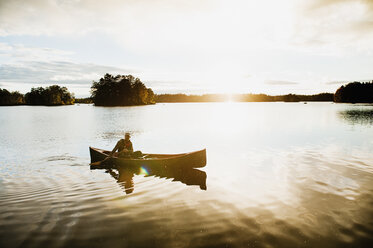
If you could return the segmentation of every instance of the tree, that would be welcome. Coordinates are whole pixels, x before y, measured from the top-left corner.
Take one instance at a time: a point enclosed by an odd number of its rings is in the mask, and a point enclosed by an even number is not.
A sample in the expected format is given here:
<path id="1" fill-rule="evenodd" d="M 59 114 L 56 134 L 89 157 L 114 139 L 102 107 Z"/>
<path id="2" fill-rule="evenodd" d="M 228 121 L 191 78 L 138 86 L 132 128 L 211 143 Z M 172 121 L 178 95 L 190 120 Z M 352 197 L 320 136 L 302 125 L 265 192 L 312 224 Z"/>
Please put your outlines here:
<path id="1" fill-rule="evenodd" d="M 18 91 L 12 92 L 10 92 L 5 89 L 3 89 L 2 92 L 3 93 L 0 100 L 2 106 L 3 105 L 16 105 L 23 104 L 24 102 L 24 98 L 23 94 L 19 93 Z M 0 90 L 1 92 L 1 88 Z"/>
<path id="2" fill-rule="evenodd" d="M 26 93 L 25 97 L 25 101 L 27 104 L 34 105 L 50 105 L 48 106 L 57 105 L 69 105 L 74 104 L 74 97 L 72 93 L 70 93 L 66 87 L 61 87 L 57 85 L 53 85 L 46 88 L 40 87 L 36 88 L 32 88 L 30 92 Z"/>
<path id="3" fill-rule="evenodd" d="M 146 102 L 149 104 L 154 104 L 155 102 L 155 95 L 152 89 L 148 88 L 147 91 L 147 97 Z"/>
<path id="4" fill-rule="evenodd" d="M 337 90 L 334 95 L 334 101 L 336 102 L 357 103 L 373 103 L 373 81 L 371 82 L 362 83 L 360 82 L 353 82 L 346 85 L 342 86 L 338 89 Z"/>
<path id="5" fill-rule="evenodd" d="M 131 75 L 121 75 L 113 76 L 107 73 L 97 82 L 93 81 L 91 89 L 91 97 L 94 104 L 98 106 L 124 106 L 137 105 L 154 104 L 154 94 L 152 90 L 147 88 L 141 81 L 140 79 L 135 77 Z"/>
<path id="6" fill-rule="evenodd" d="M 18 91 L 10 92 L 8 90 L 4 89 L 0 89 L 0 105 L 17 105 L 24 104 L 24 98 L 23 94 L 19 93 Z"/>

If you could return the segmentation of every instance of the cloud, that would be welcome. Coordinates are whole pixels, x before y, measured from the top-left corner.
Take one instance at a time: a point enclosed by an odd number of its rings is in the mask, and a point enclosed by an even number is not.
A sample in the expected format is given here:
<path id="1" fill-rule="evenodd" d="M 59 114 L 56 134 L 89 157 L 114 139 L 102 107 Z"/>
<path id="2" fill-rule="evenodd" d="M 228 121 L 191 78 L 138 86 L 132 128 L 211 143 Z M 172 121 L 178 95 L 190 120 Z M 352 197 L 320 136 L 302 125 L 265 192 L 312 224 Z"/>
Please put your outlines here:
<path id="1" fill-rule="evenodd" d="M 18 35 L 77 36 L 83 36 L 89 33 L 100 34 L 114 40 L 119 44 L 138 53 L 156 53 L 161 54 L 167 51 L 171 51 L 175 54 L 206 53 L 219 53 L 239 51 L 251 52 L 259 48 L 265 49 L 269 48 L 302 49 L 307 52 L 311 48 L 320 48 L 326 51 L 337 53 L 349 47 L 367 50 L 372 48 L 370 44 L 373 39 L 373 5 L 371 0 L 290 0 L 286 1 L 268 0 L 261 3 L 254 1 L 173 0 L 130 0 L 84 1 L 72 0 L 68 1 L 50 0 L 14 0 L 10 1 L 0 0 L 0 36 Z"/>
<path id="2" fill-rule="evenodd" d="M 373 8 L 373 1 L 371 0 L 314 0 L 312 1 L 308 1 L 308 3 L 306 5 L 308 10 L 316 10 L 321 8 L 332 7 L 336 5 L 344 4 L 349 3 L 358 2 L 367 6 L 370 8 Z"/>
<path id="3" fill-rule="evenodd" d="M 33 61 L 24 62 L 15 64 L 4 64 L 0 65 L 0 82 L 27 83 L 36 83 L 41 84 L 62 83 L 85 84 L 93 82 L 91 80 L 97 80 L 102 77 L 105 73 L 120 74 L 130 74 L 135 72 L 133 71 L 115 67 L 84 63 L 76 63 L 64 61 L 51 61 L 47 62 Z"/>
<path id="4" fill-rule="evenodd" d="M 179 78 L 171 72 L 167 73 L 156 70 L 147 70 L 143 68 L 139 68 L 124 66 L 110 66 L 93 63 L 80 63 L 72 60 L 72 52 L 63 50 L 40 47 L 31 47 L 18 44 L 9 44 L 4 42 L 0 44 L 0 80 L 4 87 L 13 88 L 17 90 L 24 91 L 30 87 L 54 84 L 59 84 L 68 85 L 73 88 L 79 88 L 81 94 L 88 94 L 91 84 L 93 80 L 98 81 L 104 74 L 109 73 L 114 75 L 121 74 L 131 74 L 140 78 L 148 87 L 152 87 L 155 92 L 179 92 L 188 88 L 195 91 L 198 86 L 196 83 L 192 83 L 185 79 L 181 80 L 172 80 L 172 78 Z M 1 61 L 7 61 L 2 63 Z"/>
<path id="5" fill-rule="evenodd" d="M 134 73 L 157 90 L 165 89 L 189 91 L 198 88 L 213 91 L 262 91 L 298 89 L 315 89 L 313 83 L 317 82 L 326 87 L 325 82 L 340 78 L 368 78 L 371 74 L 370 65 L 372 60 L 373 44 L 372 0 L 289 0 L 285 1 L 271 0 L 260 1 L 250 0 L 124 0 L 91 1 L 63 0 L 0 0 L 0 39 L 9 43 L 0 43 L 0 81 L 15 82 L 68 82 L 82 85 L 100 77 L 106 72 L 119 73 Z M 15 40 L 24 41 L 24 44 L 32 44 L 39 47 L 11 43 Z M 44 47 L 49 42 L 53 42 L 51 47 L 57 47 L 61 50 Z M 74 53 L 61 49 L 73 46 Z M 248 69 L 253 72 L 252 76 L 244 77 Z M 106 68 L 101 65 L 107 62 L 111 65 Z M 291 81 L 268 80 L 273 78 Z M 271 87 L 281 84 L 285 87 Z M 351 56 L 344 60 L 338 58 Z M 135 71 L 130 68 L 142 68 Z M 260 81 L 254 76 L 260 75 Z"/>
<path id="6" fill-rule="evenodd" d="M 330 85 L 334 85 L 345 84 L 349 82 L 350 81 L 332 81 L 328 82 L 325 82 L 325 84 Z"/>
<path id="7" fill-rule="evenodd" d="M 92 63 L 81 63 L 73 62 L 71 58 L 72 52 L 63 50 L 40 47 L 30 47 L 19 44 L 14 44 L 0 43 L 0 59 L 7 62 L 5 63 L 0 63 L 0 82 L 13 83 L 25 83 L 44 84 L 59 83 L 82 84 L 87 84 L 102 77 L 105 73 L 120 74 L 130 74 L 139 73 L 139 71 L 128 68 L 122 68 L 114 66 L 108 66 Z"/>
<path id="8" fill-rule="evenodd" d="M 185 80 L 155 80 L 149 79 L 151 80 L 143 80 L 146 85 L 146 86 L 151 88 L 157 93 L 186 93 L 186 90 L 188 93 L 197 92 L 205 92 L 206 90 L 205 88 L 201 88 L 201 84 L 196 82 L 193 82 Z"/>
<path id="9" fill-rule="evenodd" d="M 0 0 L 0 35 L 64 35 L 68 34 L 81 35 L 93 31 L 102 30 L 107 33 L 120 31 L 125 32 L 132 26 L 138 26 L 137 23 L 157 23 L 164 13 L 174 13 L 176 17 L 178 13 L 195 12 L 206 7 L 212 1 L 182 0 L 126 0 L 86 1 L 72 0 L 68 1 L 52 0 L 30 0 L 26 1 L 20 0 Z M 141 35 L 141 29 L 137 34 Z"/>
<path id="10" fill-rule="evenodd" d="M 330 85 L 346 84 L 348 83 L 357 81 L 358 82 L 370 82 L 373 80 L 371 79 L 356 79 L 354 80 L 346 80 L 330 81 L 325 83 L 325 84 Z"/>
<path id="11" fill-rule="evenodd" d="M 272 85 L 296 85 L 300 83 L 296 82 L 288 81 L 276 80 L 268 80 L 264 81 L 265 84 Z"/>
<path id="12" fill-rule="evenodd" d="M 89 96 L 90 88 L 92 84 L 92 81 L 97 81 L 107 73 L 114 75 L 121 74 L 132 74 L 136 76 L 139 71 L 131 69 L 127 69 L 113 66 L 108 66 L 90 63 L 79 63 L 67 61 L 31 61 L 20 61 L 10 64 L 0 64 L 0 86 L 9 90 L 14 91 L 16 90 L 25 93 L 29 91 L 31 87 L 43 87 L 55 84 L 68 87 L 70 91 L 74 92 L 77 97 L 85 97 Z"/>
<path id="13" fill-rule="evenodd" d="M 285 49 L 297 49 L 304 52 L 314 52 L 336 54 L 352 50 L 371 51 L 373 40 L 373 4 L 371 0 L 290 0 L 286 1 L 268 0 L 262 2 L 233 0 L 234 1 L 190 0 L 130 0 L 84 1 L 72 0 L 68 1 L 52 0 L 14 0 L 10 1 L 0 0 L 0 36 L 18 35 L 47 36 L 82 36 L 92 33 L 108 37 L 127 49 L 144 54 L 172 54 L 186 56 L 191 53 L 196 54 L 208 54 L 242 52 L 249 54 L 258 49 L 276 48 Z"/>
<path id="14" fill-rule="evenodd" d="M 295 25 L 295 30 L 292 44 L 304 46 L 311 48 L 323 49 L 326 54 L 348 54 L 354 52 L 367 52 L 371 51 L 373 42 L 373 0 L 310 0 L 298 5 L 298 16 Z"/>
<path id="15" fill-rule="evenodd" d="M 0 58 L 4 58 L 4 60 L 8 61 L 46 61 L 55 60 L 70 61 L 70 58 L 73 53 L 74 52 L 62 50 L 43 47 L 33 47 L 25 46 L 22 44 L 11 44 L 0 42 Z"/>
<path id="16" fill-rule="evenodd" d="M 165 88 L 173 87 L 178 84 L 190 84 L 190 82 L 186 81 L 179 80 L 181 81 L 175 80 L 148 80 L 147 83 L 148 83 L 150 87 L 167 87 Z"/>

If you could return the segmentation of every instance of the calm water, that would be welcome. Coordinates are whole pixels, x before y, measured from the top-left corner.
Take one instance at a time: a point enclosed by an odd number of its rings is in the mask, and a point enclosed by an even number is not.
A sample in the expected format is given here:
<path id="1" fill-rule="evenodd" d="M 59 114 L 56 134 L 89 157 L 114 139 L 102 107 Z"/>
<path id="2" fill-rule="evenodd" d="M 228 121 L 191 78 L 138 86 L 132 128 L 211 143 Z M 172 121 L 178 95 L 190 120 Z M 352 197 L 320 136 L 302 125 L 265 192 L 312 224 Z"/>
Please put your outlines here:
<path id="1" fill-rule="evenodd" d="M 373 247 L 373 106 L 324 103 L 195 103 L 189 104 L 159 104 L 152 106 L 103 108 L 88 105 L 55 107 L 35 107 L 26 106 L 0 107 L 0 247 L 234 247 Z M 135 150 L 156 153 L 177 153 L 207 148 L 207 166 L 201 169 L 175 172 L 120 171 L 90 170 L 88 146 L 111 149 L 125 131 L 131 131 Z"/>

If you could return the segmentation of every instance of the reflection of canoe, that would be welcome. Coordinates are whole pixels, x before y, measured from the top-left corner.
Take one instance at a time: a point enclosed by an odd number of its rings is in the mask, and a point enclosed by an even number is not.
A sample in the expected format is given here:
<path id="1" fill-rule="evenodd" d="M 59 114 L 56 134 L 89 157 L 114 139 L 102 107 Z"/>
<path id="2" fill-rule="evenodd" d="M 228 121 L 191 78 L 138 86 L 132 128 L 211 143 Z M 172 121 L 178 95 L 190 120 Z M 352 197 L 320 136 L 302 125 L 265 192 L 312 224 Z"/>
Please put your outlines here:
<path id="1" fill-rule="evenodd" d="M 206 172 L 193 168 L 185 168 L 179 167 L 175 168 L 155 167 L 157 168 L 147 167 L 149 168 L 145 168 L 145 170 L 147 174 L 144 176 L 156 176 L 162 178 L 170 178 L 174 180 L 172 181 L 177 181 L 187 185 L 199 185 L 201 189 L 206 190 L 206 179 L 207 177 Z"/>
<path id="2" fill-rule="evenodd" d="M 119 184 L 125 191 L 127 195 L 133 192 L 135 188 L 134 180 L 133 179 L 134 175 L 142 175 L 146 177 L 155 177 L 172 179 L 172 181 L 179 182 L 188 185 L 194 185 L 199 186 L 201 190 L 207 190 L 206 181 L 207 176 L 206 172 L 197 169 L 191 168 L 179 168 L 181 167 L 173 168 L 167 168 L 163 166 L 151 167 L 144 166 L 138 167 L 128 167 L 124 166 L 116 169 L 107 169 L 106 172 L 113 176 Z"/>
<path id="3" fill-rule="evenodd" d="M 145 155 L 141 158 L 124 158 L 112 157 L 109 163 L 118 167 L 125 166 L 152 166 L 163 166 L 172 168 L 177 167 L 199 168 L 206 166 L 206 149 L 201 150 L 193 152 L 177 154 L 142 154 Z M 91 163 L 101 161 L 108 157 L 109 157 L 110 151 L 108 151 L 96 148 L 90 147 Z"/>

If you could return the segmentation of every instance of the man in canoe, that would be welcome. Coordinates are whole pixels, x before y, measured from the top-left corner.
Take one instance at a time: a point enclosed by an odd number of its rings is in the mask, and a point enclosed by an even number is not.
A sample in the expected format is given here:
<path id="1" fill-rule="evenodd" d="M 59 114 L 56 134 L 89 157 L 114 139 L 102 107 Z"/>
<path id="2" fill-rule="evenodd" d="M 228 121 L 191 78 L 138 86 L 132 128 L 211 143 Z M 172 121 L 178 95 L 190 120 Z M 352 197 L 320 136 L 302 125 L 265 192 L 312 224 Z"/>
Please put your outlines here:
<path id="1" fill-rule="evenodd" d="M 134 154 L 133 150 L 133 146 L 131 141 L 130 140 L 130 134 L 127 132 L 126 131 L 124 138 L 119 140 L 114 148 L 109 155 L 110 156 L 101 161 L 96 162 L 89 164 L 92 165 L 97 166 L 102 164 L 106 162 L 109 162 L 112 157 L 118 157 L 129 158 Z M 136 152 L 136 156 L 138 152 Z"/>
<path id="2" fill-rule="evenodd" d="M 130 157 L 133 153 L 133 146 L 131 141 L 130 140 L 130 134 L 127 132 L 126 131 L 124 138 L 119 140 L 114 148 L 111 153 L 111 156 L 122 157 Z"/>

